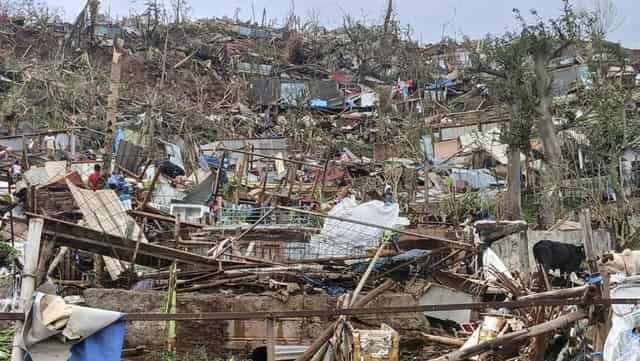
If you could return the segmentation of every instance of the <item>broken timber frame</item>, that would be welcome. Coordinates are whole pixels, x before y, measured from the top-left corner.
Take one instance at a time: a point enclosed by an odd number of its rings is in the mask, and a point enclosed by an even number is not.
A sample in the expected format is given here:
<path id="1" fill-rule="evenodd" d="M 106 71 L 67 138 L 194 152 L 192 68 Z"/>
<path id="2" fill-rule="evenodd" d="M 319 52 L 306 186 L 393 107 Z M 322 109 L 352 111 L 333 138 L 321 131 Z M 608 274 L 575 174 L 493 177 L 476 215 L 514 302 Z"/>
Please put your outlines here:
<path id="1" fill-rule="evenodd" d="M 196 254 L 157 245 L 142 243 L 94 230 L 71 223 L 27 212 L 27 216 L 42 218 L 44 222 L 43 233 L 52 237 L 57 244 L 68 247 L 87 251 L 128 261 L 132 259 L 133 254 L 137 251 L 136 264 L 152 267 L 166 266 L 175 261 L 217 269 L 218 261 Z M 248 264 L 245 262 L 223 261 L 224 265 Z"/>
<path id="2" fill-rule="evenodd" d="M 535 325 L 523 330 L 510 333 L 492 340 L 480 343 L 476 345 L 460 349 L 448 354 L 433 360 L 434 361 L 454 361 L 463 360 L 468 358 L 500 347 L 507 344 L 512 343 L 516 344 L 530 338 L 548 333 L 560 328 L 566 327 L 574 322 L 587 318 L 587 314 L 582 311 L 577 311 L 562 316 L 550 321 L 541 324 Z"/>
<path id="3" fill-rule="evenodd" d="M 276 160 L 281 160 L 285 162 L 317 168 L 323 168 L 323 165 L 320 165 L 301 161 L 282 157 L 273 156 L 262 154 L 260 154 L 244 150 L 239 149 L 221 148 L 217 148 L 213 151 L 219 151 L 239 153 L 252 156 L 254 157 L 261 158 Z M 211 149 L 201 149 L 204 150 L 213 150 Z"/>

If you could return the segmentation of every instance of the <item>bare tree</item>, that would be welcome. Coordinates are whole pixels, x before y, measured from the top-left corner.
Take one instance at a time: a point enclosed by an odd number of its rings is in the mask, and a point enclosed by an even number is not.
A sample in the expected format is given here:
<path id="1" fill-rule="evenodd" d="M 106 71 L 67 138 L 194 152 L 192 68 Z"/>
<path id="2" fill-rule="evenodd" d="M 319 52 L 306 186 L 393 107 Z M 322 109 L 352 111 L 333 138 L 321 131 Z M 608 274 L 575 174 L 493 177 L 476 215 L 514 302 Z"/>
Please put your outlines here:
<path id="1" fill-rule="evenodd" d="M 473 72 L 490 75 L 495 80 L 492 89 L 500 99 L 508 105 L 510 112 L 511 119 L 508 126 L 502 129 L 502 141 L 508 145 L 508 187 L 506 197 L 506 210 L 505 219 L 517 220 L 523 218 L 521 187 L 522 164 L 521 157 L 522 153 L 527 153 L 530 149 L 530 140 L 533 124 L 533 120 L 536 116 L 537 99 L 533 87 L 533 75 L 528 60 L 528 42 L 517 34 L 507 33 L 501 38 L 487 38 L 482 42 L 487 45 L 480 51 L 473 43 L 466 45 L 472 53 Z"/>
<path id="2" fill-rule="evenodd" d="M 535 83 L 539 100 L 539 115 L 537 125 L 543 143 L 545 162 L 545 170 L 543 178 L 543 203 L 542 226 L 549 226 L 554 223 L 559 212 L 561 203 L 560 182 L 562 178 L 563 158 L 561 151 L 561 145 L 553 119 L 553 111 L 552 78 L 550 66 L 551 61 L 559 57 L 572 45 L 578 44 L 583 37 L 588 19 L 575 12 L 569 0 L 563 0 L 563 13 L 559 18 L 547 20 L 541 19 L 535 11 L 531 12 L 536 20 L 532 23 L 527 22 L 518 10 L 514 9 L 516 19 L 520 21 L 520 38 L 528 44 L 528 52 L 533 61 L 535 76 Z"/>
<path id="3" fill-rule="evenodd" d="M 384 24 L 384 34 L 386 35 L 388 32 L 389 23 L 390 23 L 393 11 L 393 5 L 392 0 L 388 0 L 388 4 L 385 17 Z"/>
<path id="4" fill-rule="evenodd" d="M 171 5 L 173 9 L 174 14 L 174 18 L 175 24 L 180 24 L 184 22 L 187 18 L 191 10 L 191 7 L 187 1 L 188 0 L 172 0 Z"/>
<path id="5" fill-rule="evenodd" d="M 604 40 L 606 36 L 620 27 L 624 20 L 620 15 L 616 6 L 612 0 L 592 0 L 591 8 L 589 12 L 591 13 L 592 17 L 591 31 L 593 36 L 599 39 Z"/>

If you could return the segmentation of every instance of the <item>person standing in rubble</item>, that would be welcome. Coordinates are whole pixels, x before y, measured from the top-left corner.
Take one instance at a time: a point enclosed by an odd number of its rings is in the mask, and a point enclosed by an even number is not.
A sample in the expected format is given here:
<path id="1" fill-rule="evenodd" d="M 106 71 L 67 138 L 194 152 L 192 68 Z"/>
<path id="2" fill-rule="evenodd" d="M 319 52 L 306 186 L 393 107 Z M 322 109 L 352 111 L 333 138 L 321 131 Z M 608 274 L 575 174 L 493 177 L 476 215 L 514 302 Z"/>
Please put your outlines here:
<path id="1" fill-rule="evenodd" d="M 101 171 L 101 167 L 99 164 L 95 164 L 94 167 L 94 172 L 89 175 L 88 180 L 89 185 L 94 191 L 100 188 L 100 184 L 102 176 Z"/>
<path id="2" fill-rule="evenodd" d="M 43 139 L 44 144 L 47 151 L 47 155 L 49 159 L 53 160 L 55 156 L 55 138 L 53 135 L 52 130 L 49 130 L 48 133 Z"/>
<path id="3" fill-rule="evenodd" d="M 13 181 L 14 183 L 18 181 L 20 179 L 22 171 L 22 168 L 19 161 L 17 160 L 13 163 L 12 168 L 12 175 Z"/>
<path id="4" fill-rule="evenodd" d="M 385 184 L 384 191 L 384 201 L 385 205 L 389 205 L 393 204 L 393 192 L 391 187 L 389 184 Z"/>
<path id="5" fill-rule="evenodd" d="M 224 206 L 224 201 L 223 197 L 217 196 L 212 196 L 208 205 L 209 206 L 210 216 L 213 224 L 216 224 L 217 222 L 222 209 Z"/>

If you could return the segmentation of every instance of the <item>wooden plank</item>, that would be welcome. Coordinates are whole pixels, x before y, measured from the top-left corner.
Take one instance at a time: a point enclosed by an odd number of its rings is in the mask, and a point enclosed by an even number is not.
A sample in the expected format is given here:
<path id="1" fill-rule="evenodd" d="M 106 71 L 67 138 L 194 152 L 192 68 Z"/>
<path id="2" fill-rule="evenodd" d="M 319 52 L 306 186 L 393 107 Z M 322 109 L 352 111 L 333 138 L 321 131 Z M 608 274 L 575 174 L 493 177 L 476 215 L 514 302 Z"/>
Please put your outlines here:
<path id="1" fill-rule="evenodd" d="M 532 308 L 544 306 L 562 306 L 571 305 L 584 306 L 588 305 L 619 304 L 636 305 L 640 304 L 640 299 L 635 298 L 631 299 L 596 299 L 588 300 L 578 299 L 540 300 L 533 302 L 512 301 L 500 302 L 486 302 L 459 304 L 450 304 L 392 307 L 365 308 L 360 302 L 356 308 L 336 309 L 323 309 L 288 311 L 225 312 L 193 313 L 177 313 L 173 314 L 159 313 L 129 313 L 123 318 L 128 321 L 140 321 L 153 322 L 170 320 L 183 321 L 210 320 L 257 320 L 298 318 L 329 317 L 345 315 L 349 316 L 394 314 L 473 309 L 494 309 L 504 307 L 508 309 L 527 308 Z M 15 321 L 24 319 L 24 313 L 14 312 L 0 313 L 0 320 L 8 320 Z M 366 296 L 360 300 L 365 301 Z"/>
<path id="2" fill-rule="evenodd" d="M 38 266 L 38 260 L 40 252 L 40 247 L 44 223 L 42 219 L 34 218 L 30 218 L 29 223 L 27 241 L 25 247 L 25 254 L 24 269 L 22 273 L 21 296 L 18 305 L 18 311 L 23 311 L 25 307 L 30 301 L 36 286 L 36 274 Z M 18 338 L 14 337 L 11 361 L 22 361 L 24 358 L 24 353 L 20 347 Z M 17 330 L 21 330 L 22 326 L 20 322 L 16 327 Z"/>
<path id="3" fill-rule="evenodd" d="M 267 352 L 267 361 L 276 361 L 275 346 L 275 323 L 273 318 L 269 318 L 266 320 Z"/>
<path id="4" fill-rule="evenodd" d="M 583 241 L 586 261 L 589 268 L 590 273 L 596 273 L 598 270 L 597 262 L 596 262 L 593 249 L 593 237 L 591 224 L 590 209 L 585 209 L 580 212 L 580 219 L 581 227 L 583 231 Z"/>

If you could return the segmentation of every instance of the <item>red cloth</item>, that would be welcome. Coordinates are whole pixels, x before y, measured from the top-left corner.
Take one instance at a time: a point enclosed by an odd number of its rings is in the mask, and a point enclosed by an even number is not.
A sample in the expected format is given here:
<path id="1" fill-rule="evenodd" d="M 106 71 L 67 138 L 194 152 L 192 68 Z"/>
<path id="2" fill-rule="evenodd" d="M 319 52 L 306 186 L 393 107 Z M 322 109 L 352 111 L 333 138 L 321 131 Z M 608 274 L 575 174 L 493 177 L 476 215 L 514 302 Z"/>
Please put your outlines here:
<path id="1" fill-rule="evenodd" d="M 99 185 L 100 177 L 101 176 L 99 172 L 93 172 L 88 178 L 88 182 L 91 188 L 95 190 L 97 189 Z"/>

